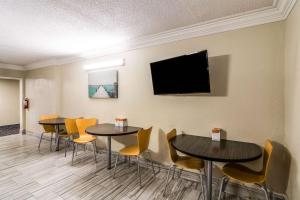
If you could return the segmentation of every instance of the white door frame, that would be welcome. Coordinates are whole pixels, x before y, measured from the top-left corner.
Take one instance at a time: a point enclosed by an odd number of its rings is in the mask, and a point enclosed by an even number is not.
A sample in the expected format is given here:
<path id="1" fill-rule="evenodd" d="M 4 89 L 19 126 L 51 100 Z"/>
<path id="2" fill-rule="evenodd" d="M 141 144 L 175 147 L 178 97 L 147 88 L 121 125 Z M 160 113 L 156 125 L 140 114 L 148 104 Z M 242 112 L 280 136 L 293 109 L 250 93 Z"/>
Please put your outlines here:
<path id="1" fill-rule="evenodd" d="M 25 97 L 25 87 L 24 78 L 10 77 L 4 77 L 0 76 L 0 80 L 1 79 L 18 80 L 19 82 L 19 100 L 20 116 L 20 131 L 21 133 L 25 133 L 26 128 L 25 117 L 25 109 L 23 107 L 23 101 Z"/>

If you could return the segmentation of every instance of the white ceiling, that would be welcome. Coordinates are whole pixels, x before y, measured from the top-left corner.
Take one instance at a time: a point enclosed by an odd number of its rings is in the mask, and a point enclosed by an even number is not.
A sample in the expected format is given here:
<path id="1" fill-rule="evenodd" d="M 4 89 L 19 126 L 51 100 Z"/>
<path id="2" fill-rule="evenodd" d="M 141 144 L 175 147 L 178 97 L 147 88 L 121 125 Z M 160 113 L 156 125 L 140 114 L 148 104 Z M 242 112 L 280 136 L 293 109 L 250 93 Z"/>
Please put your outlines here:
<path id="1" fill-rule="evenodd" d="M 56 59 L 77 56 L 89 51 L 105 49 L 115 46 L 120 43 L 125 44 L 136 39 L 195 24 L 212 22 L 225 17 L 245 15 L 252 12 L 273 9 L 276 2 L 285 0 L 250 0 L 45 0 L 41 1 L 33 0 L 20 1 L 6 0 L 0 0 L 0 63 L 26 66 L 35 63 L 55 58 Z"/>

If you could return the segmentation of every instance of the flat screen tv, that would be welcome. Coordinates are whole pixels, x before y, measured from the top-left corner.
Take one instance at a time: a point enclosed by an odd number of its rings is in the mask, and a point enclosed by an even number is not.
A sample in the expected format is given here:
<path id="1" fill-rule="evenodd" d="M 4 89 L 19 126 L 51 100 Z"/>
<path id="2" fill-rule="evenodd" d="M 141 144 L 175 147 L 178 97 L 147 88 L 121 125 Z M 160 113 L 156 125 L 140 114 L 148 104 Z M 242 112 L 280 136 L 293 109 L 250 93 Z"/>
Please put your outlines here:
<path id="1" fill-rule="evenodd" d="M 156 62 L 150 64 L 151 68 L 152 80 L 154 93 L 155 95 L 170 94 L 182 94 L 205 93 L 210 93 L 210 84 L 208 66 L 208 59 L 207 50 L 195 53 Z"/>

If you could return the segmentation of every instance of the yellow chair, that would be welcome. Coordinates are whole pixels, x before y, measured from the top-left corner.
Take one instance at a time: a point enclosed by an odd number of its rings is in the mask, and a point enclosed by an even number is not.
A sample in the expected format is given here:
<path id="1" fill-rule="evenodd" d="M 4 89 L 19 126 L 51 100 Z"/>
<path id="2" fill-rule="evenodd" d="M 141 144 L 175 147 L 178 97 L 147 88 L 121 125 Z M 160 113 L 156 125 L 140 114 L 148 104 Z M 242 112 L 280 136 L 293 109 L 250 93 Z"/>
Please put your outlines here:
<path id="1" fill-rule="evenodd" d="M 72 163 L 73 166 L 73 160 L 74 162 L 75 149 L 77 155 L 78 145 L 78 144 L 82 145 L 86 145 L 86 144 L 91 142 L 93 145 L 94 152 L 94 156 L 95 162 L 97 162 L 96 157 L 96 137 L 88 134 L 85 131 L 87 127 L 93 126 L 97 124 L 97 120 L 94 118 L 90 118 L 92 119 L 76 119 L 76 123 L 79 135 L 79 137 L 74 139 L 73 140 L 73 148 Z"/>
<path id="2" fill-rule="evenodd" d="M 39 143 L 38 148 L 39 152 L 40 151 L 40 147 L 42 139 L 43 139 L 43 135 L 46 133 L 47 135 L 47 133 L 51 134 L 50 137 L 51 135 L 50 142 L 50 151 L 52 151 L 52 145 L 53 133 L 56 133 L 56 129 L 54 125 L 42 125 L 42 126 L 44 130 L 44 132 L 42 132 Z M 55 119 L 59 117 L 58 115 L 41 115 L 40 118 L 40 120 L 42 120 Z"/>
<path id="3" fill-rule="evenodd" d="M 180 171 L 178 176 L 180 179 L 181 174 L 184 169 L 188 169 L 199 170 L 200 174 L 200 182 L 202 187 L 202 191 L 199 195 L 203 194 L 204 190 L 203 179 L 202 175 L 205 175 L 204 170 L 205 165 L 203 160 L 194 157 L 188 156 L 179 156 L 176 151 L 171 144 L 171 140 L 176 137 L 177 133 L 176 129 L 174 129 L 170 131 L 170 132 L 166 134 L 169 148 L 169 152 L 172 162 L 172 163 L 169 168 L 167 176 L 165 188 L 163 194 L 165 195 L 167 187 L 169 183 L 169 177 L 172 169 L 173 171 L 172 179 L 174 179 L 175 171 L 176 167 L 180 168 Z"/>
<path id="4" fill-rule="evenodd" d="M 78 129 L 76 123 L 77 118 L 72 118 L 74 119 L 69 118 L 64 120 L 65 121 L 66 133 L 67 134 L 63 135 L 60 136 L 64 138 L 65 146 L 65 156 L 66 158 L 67 150 L 68 146 L 69 146 L 71 141 L 74 139 L 73 136 L 75 134 L 79 134 Z"/>
<path id="5" fill-rule="evenodd" d="M 129 157 L 129 163 L 130 161 L 130 157 L 133 156 L 137 158 L 137 167 L 139 179 L 139 183 L 141 187 L 142 185 L 140 170 L 140 165 L 139 160 L 141 155 L 145 153 L 147 153 L 151 162 L 152 170 L 153 170 L 153 174 L 155 177 L 155 172 L 152 158 L 150 153 L 148 149 L 149 144 L 150 140 L 150 136 L 152 131 L 152 127 L 148 128 L 150 129 L 142 129 L 138 131 L 137 136 L 137 144 L 126 147 L 120 150 L 118 155 L 117 156 L 115 164 L 113 178 L 115 178 L 116 171 L 119 158 L 120 155 Z"/>
<path id="6" fill-rule="evenodd" d="M 219 195 L 219 200 L 221 199 L 225 190 L 225 188 L 227 184 L 230 179 L 236 180 L 242 182 L 242 183 L 253 184 L 260 187 L 264 191 L 266 199 L 269 200 L 270 198 L 268 192 L 268 190 L 266 184 L 266 179 L 268 172 L 270 159 L 272 154 L 273 148 L 273 146 L 270 140 L 267 140 L 265 144 L 263 159 L 263 167 L 262 171 L 258 172 L 248 168 L 242 165 L 236 164 L 235 163 L 227 164 L 222 168 L 222 170 L 225 176 L 222 179 Z"/>

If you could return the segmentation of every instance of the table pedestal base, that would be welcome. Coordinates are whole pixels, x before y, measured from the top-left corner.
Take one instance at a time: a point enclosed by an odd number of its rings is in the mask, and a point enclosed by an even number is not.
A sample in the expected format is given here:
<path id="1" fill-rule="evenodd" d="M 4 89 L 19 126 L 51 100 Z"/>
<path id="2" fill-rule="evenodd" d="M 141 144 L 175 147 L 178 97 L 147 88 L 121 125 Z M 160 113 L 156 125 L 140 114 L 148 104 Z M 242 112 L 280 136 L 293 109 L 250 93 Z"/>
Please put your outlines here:
<path id="1" fill-rule="evenodd" d="M 56 143 L 56 151 L 59 151 L 59 125 L 56 125 L 56 135 L 55 139 Z"/>
<path id="2" fill-rule="evenodd" d="M 207 161 L 207 190 L 206 194 L 207 200 L 211 200 L 212 198 L 212 161 Z"/>
<path id="3" fill-rule="evenodd" d="M 107 163 L 107 169 L 109 169 L 110 171 L 111 167 L 111 136 L 107 136 L 107 140 L 108 138 L 107 143 L 107 149 L 108 147 L 107 152 L 107 160 L 108 158 Z"/>

